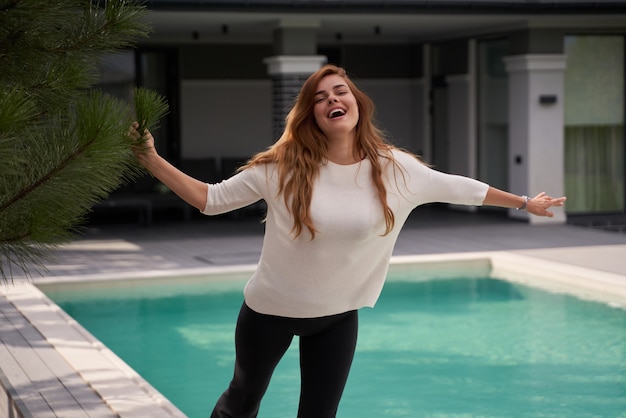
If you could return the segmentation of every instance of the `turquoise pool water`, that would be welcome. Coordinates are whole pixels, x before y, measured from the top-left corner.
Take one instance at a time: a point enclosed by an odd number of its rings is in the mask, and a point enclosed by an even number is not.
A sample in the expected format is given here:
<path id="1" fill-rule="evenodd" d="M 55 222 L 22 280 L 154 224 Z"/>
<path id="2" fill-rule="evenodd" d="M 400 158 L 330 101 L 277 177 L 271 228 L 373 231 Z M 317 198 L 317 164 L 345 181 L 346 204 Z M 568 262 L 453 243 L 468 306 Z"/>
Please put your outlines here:
<path id="1" fill-rule="evenodd" d="M 476 279 L 460 278 L 417 282 L 388 280 L 377 308 L 361 310 L 359 343 L 353 367 L 338 415 L 343 418 L 416 417 L 458 418 L 463 417 L 626 417 L 626 311 L 560 294 L 554 294 L 490 278 Z M 156 284 L 150 287 L 138 286 L 46 292 L 53 300 L 143 376 L 191 418 L 208 416 L 215 401 L 227 385 L 232 373 L 234 355 L 233 338 L 235 321 L 242 299 L 243 281 L 229 283 L 176 282 Z M 259 414 L 261 418 L 295 418 L 299 388 L 297 345 L 295 341 L 277 369 Z"/>

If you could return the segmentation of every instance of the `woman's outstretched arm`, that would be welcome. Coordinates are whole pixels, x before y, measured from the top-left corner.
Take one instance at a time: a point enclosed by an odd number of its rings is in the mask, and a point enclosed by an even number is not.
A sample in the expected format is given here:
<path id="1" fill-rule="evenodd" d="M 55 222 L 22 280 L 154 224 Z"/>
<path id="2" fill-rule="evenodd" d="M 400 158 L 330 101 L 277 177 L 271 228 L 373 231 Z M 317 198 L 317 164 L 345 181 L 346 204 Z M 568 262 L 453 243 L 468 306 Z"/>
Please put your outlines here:
<path id="1" fill-rule="evenodd" d="M 563 206 L 567 197 L 554 198 L 543 192 L 532 198 L 516 195 L 493 187 L 489 187 L 483 205 L 522 209 L 534 215 L 551 217 L 555 215 L 549 209 L 553 207 Z"/>
<path id="2" fill-rule="evenodd" d="M 139 163 L 177 195 L 182 199 L 194 207 L 200 210 L 204 210 L 207 202 L 207 184 L 192 177 L 179 170 L 159 155 L 154 144 L 154 139 L 149 131 L 144 131 L 143 140 L 140 145 L 133 145 L 133 150 Z M 129 135 L 137 141 L 141 136 L 137 130 L 138 126 L 136 122 L 130 129 Z"/>

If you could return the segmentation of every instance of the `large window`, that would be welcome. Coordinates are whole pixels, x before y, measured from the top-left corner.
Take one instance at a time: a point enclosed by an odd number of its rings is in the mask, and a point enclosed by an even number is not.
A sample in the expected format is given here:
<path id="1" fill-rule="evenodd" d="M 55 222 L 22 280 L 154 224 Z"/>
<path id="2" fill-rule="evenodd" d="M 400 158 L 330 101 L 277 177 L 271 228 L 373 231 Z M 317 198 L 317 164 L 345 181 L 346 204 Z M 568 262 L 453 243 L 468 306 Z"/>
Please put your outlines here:
<path id="1" fill-rule="evenodd" d="M 510 54 L 510 42 L 506 40 L 481 41 L 478 46 L 478 155 L 479 179 L 501 189 L 508 189 L 508 84 L 508 77 L 505 68 L 503 58 Z"/>
<path id="2" fill-rule="evenodd" d="M 623 212 L 625 203 L 624 142 L 624 36 L 566 36 L 565 41 L 565 51 L 567 55 L 567 66 L 565 78 L 565 190 L 568 200 L 566 208 L 568 213 Z"/>

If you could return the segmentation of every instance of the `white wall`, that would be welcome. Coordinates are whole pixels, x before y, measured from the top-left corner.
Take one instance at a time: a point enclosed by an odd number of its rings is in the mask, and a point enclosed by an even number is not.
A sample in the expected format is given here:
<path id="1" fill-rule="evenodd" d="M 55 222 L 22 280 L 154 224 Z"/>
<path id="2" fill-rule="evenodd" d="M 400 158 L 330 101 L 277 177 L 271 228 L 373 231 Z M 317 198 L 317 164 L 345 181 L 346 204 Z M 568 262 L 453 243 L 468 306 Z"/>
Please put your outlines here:
<path id="1" fill-rule="evenodd" d="M 181 84 L 181 155 L 183 159 L 214 157 L 248 157 L 266 148 L 276 140 L 272 135 L 272 89 L 271 80 L 183 80 Z"/>
<path id="2" fill-rule="evenodd" d="M 386 131 L 392 143 L 397 146 L 416 152 L 421 150 L 423 141 L 421 137 L 422 129 L 420 121 L 423 113 L 416 108 L 420 104 L 421 84 L 418 80 L 410 79 L 364 79 L 355 81 L 358 87 L 362 90 L 373 100 L 376 107 L 376 116 L 379 128 Z"/>
<path id="3" fill-rule="evenodd" d="M 181 84 L 181 155 L 183 159 L 215 157 L 234 157 L 249 156 L 268 147 L 277 139 L 272 137 L 272 84 L 269 80 L 183 80 Z M 357 82 L 358 86 L 370 96 L 376 105 L 379 127 L 387 131 L 394 144 L 415 152 L 421 149 L 423 140 L 421 123 L 423 112 L 417 108 L 421 102 L 421 83 L 417 80 L 407 80 L 364 79 Z"/>

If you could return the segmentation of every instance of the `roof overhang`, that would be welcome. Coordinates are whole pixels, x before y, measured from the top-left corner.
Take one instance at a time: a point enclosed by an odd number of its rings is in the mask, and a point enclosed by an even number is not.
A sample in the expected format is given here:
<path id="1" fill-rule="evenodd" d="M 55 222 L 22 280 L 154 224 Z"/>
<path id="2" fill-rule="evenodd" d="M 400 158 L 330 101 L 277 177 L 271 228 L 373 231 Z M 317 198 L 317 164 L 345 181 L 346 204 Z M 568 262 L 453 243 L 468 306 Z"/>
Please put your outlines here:
<path id="1" fill-rule="evenodd" d="M 603 0 L 591 1 L 520 0 L 516 1 L 402 0 L 369 1 L 365 0 L 342 1 L 324 0 L 195 0 L 151 0 L 146 3 L 150 11 L 149 20 L 155 30 L 149 42 L 162 43 L 200 42 L 217 43 L 271 43 L 273 31 L 278 28 L 315 28 L 319 43 L 400 43 L 434 41 L 458 37 L 487 35 L 499 32 L 530 28 L 560 28 L 576 30 L 611 31 L 626 31 L 626 1 Z"/>

